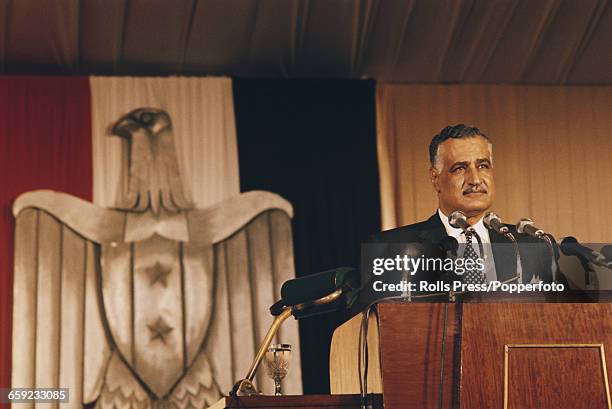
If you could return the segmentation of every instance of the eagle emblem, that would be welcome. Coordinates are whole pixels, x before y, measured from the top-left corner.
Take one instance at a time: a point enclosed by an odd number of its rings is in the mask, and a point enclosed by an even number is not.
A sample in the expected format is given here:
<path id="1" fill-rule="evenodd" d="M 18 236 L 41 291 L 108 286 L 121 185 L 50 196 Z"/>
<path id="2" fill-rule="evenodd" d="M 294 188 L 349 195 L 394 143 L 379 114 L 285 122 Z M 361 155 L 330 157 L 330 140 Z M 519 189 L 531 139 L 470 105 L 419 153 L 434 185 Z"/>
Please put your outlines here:
<path id="1" fill-rule="evenodd" d="M 25 193 L 16 200 L 13 209 L 16 220 L 13 349 L 13 387 L 69 387 L 71 405 L 93 404 L 100 409 L 205 407 L 217 401 L 248 366 L 271 320 L 265 309 L 277 299 L 280 283 L 294 276 L 291 237 L 292 206 L 277 194 L 261 191 L 243 193 L 205 209 L 195 208 L 181 182 L 174 145 L 171 118 L 164 110 L 141 107 L 120 118 L 111 128 L 113 134 L 127 139 L 130 157 L 127 188 L 116 208 L 103 208 L 64 193 L 44 190 Z M 282 339 L 297 345 L 297 330 L 289 328 Z"/>

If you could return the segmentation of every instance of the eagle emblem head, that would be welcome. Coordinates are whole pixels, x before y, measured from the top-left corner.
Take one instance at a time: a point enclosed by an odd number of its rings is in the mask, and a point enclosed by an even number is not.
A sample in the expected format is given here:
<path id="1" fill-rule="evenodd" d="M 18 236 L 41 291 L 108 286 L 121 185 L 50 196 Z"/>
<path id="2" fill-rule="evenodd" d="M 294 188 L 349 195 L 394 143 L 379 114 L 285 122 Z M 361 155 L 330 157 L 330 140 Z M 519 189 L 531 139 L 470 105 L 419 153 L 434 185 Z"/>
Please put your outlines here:
<path id="1" fill-rule="evenodd" d="M 129 145 L 129 168 L 127 192 L 122 192 L 118 207 L 127 210 L 142 212 L 150 210 L 157 215 L 161 208 L 173 212 L 194 208 L 185 191 L 180 177 L 176 151 L 174 143 L 172 122 L 169 114 L 162 109 L 147 107 L 143 107 L 134 110 L 120 117 L 110 128 L 110 134 L 119 136 L 127 140 Z"/>
<path id="2" fill-rule="evenodd" d="M 161 109 L 145 107 L 134 110 L 118 119 L 112 126 L 109 133 L 128 139 L 131 138 L 133 132 L 138 129 L 142 128 L 150 130 L 152 135 L 160 134 L 163 131 L 172 129 L 171 119 L 168 113 Z"/>

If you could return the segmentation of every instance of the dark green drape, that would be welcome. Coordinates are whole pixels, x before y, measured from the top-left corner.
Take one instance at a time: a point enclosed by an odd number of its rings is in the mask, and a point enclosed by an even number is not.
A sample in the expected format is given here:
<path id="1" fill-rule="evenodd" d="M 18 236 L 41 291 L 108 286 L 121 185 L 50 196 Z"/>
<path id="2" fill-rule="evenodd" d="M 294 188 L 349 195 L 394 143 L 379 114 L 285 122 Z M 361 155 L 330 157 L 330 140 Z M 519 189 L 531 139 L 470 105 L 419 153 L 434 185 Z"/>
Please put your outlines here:
<path id="1" fill-rule="evenodd" d="M 376 156 L 375 93 L 375 81 L 345 80 L 247 80 L 235 79 L 234 84 L 234 96 L 238 141 L 241 191 L 261 189 L 279 193 L 294 205 L 293 231 L 296 272 L 298 277 L 345 265 L 357 267 L 359 260 L 359 244 L 380 229 L 380 211 L 377 162 Z M 331 314 L 300 320 L 301 357 L 304 389 L 305 394 L 329 393 L 329 375 L 328 364 L 331 336 L 340 319 L 340 314 Z"/>

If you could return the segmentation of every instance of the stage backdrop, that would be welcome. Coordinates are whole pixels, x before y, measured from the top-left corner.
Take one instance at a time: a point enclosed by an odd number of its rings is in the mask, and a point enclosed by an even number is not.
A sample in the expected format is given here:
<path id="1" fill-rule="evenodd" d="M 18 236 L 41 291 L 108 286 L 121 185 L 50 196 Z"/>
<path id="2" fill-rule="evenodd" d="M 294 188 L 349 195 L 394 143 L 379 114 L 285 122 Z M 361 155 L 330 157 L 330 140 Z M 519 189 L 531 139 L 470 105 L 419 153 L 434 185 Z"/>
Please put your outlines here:
<path id="1" fill-rule="evenodd" d="M 234 80 L 234 93 L 242 190 L 265 189 L 280 193 L 294 205 L 295 215 L 293 222 L 296 273 L 298 277 L 345 265 L 357 267 L 359 260 L 360 244 L 380 229 L 380 216 L 375 127 L 375 85 L 373 81 L 288 80 Z M 330 314 L 300 320 L 300 334 L 304 393 L 329 393 L 329 353 L 331 334 L 343 317 Z"/>
<path id="2" fill-rule="evenodd" d="M 0 387 L 10 387 L 13 270 L 14 220 L 11 209 L 14 199 L 22 193 L 36 189 L 52 189 L 66 192 L 91 201 L 92 193 L 90 91 L 87 77 L 0 77 L 0 178 L 0 203 L 2 210 L 0 225 Z M 1 403 L 0 407 L 9 407 Z"/>
<path id="3" fill-rule="evenodd" d="M 493 141 L 493 159 L 497 192 L 494 209 L 506 222 L 513 223 L 522 217 L 530 217 L 541 227 L 559 238 L 570 235 L 585 243 L 612 242 L 612 225 L 609 221 L 612 191 L 612 87 L 460 86 L 440 86 L 379 84 L 377 88 L 377 131 L 380 174 L 383 229 L 387 229 L 426 219 L 437 209 L 437 199 L 428 177 L 428 147 L 432 137 L 448 124 L 464 123 L 480 127 Z"/>

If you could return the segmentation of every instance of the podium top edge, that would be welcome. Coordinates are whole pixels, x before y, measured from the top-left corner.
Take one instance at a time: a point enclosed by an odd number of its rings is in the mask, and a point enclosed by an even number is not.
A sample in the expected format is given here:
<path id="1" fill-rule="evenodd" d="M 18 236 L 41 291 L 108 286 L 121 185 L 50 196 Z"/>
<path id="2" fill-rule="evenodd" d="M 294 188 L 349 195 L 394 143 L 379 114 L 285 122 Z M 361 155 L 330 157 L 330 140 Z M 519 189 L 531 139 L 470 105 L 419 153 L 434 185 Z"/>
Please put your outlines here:
<path id="1" fill-rule="evenodd" d="M 414 293 L 410 301 L 404 298 L 392 298 L 379 300 L 376 304 L 399 303 L 450 303 L 462 302 L 465 303 L 523 303 L 527 304 L 534 303 L 612 303 L 612 290 L 592 290 L 586 291 L 572 290 L 561 292 L 546 292 L 511 294 L 504 292 L 480 292 L 457 294 L 454 301 L 449 300 L 448 293 L 430 294 L 426 297 L 415 297 Z"/>

